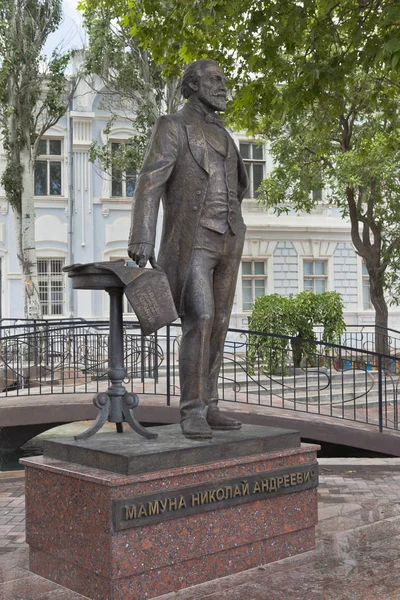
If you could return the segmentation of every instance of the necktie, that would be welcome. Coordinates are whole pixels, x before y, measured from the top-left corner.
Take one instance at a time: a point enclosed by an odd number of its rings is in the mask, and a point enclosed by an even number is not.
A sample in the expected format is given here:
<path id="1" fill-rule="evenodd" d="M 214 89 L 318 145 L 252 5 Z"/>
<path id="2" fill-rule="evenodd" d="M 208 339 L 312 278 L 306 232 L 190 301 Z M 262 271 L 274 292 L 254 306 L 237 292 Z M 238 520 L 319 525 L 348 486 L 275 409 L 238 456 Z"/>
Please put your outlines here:
<path id="1" fill-rule="evenodd" d="M 219 116 L 215 114 L 207 113 L 205 116 L 205 122 L 208 123 L 214 124 L 221 128 L 225 127 L 224 126 L 223 121 Z"/>

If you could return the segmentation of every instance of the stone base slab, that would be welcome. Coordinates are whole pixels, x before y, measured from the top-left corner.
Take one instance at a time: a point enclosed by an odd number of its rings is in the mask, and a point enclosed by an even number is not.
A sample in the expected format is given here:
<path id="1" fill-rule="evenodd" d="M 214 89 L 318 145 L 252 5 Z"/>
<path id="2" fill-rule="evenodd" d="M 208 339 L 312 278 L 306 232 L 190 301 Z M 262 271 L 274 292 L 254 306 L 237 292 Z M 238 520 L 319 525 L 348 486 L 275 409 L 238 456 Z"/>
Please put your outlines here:
<path id="1" fill-rule="evenodd" d="M 241 429 L 232 431 L 214 431 L 212 439 L 202 440 L 189 440 L 182 435 L 180 424 L 148 428 L 150 432 L 157 434 L 157 439 L 145 439 L 132 431 L 125 431 L 123 435 L 116 433 L 99 433 L 86 440 L 77 441 L 72 438 L 55 438 L 44 441 L 44 456 L 47 457 L 127 475 L 131 475 L 185 466 L 204 464 L 228 457 L 230 459 L 291 448 L 300 447 L 300 435 L 298 431 L 279 428 L 253 425 L 242 425 Z"/>
<path id="2" fill-rule="evenodd" d="M 277 473 L 316 472 L 316 446 L 306 444 L 301 447 L 196 465 L 137 475 L 124 475 L 53 459 L 39 457 L 22 460 L 26 470 L 26 523 L 27 541 L 30 547 L 30 570 L 94 600 L 144 600 L 281 559 L 314 548 L 314 528 L 317 521 L 317 483 L 308 489 L 296 489 L 296 476 L 291 487 L 266 497 L 249 496 L 237 504 L 226 506 L 215 503 L 216 508 L 178 516 L 165 514 L 165 521 L 146 523 L 118 530 L 115 523 L 114 506 L 123 499 L 145 506 L 144 498 L 169 492 L 175 499 L 186 486 L 211 490 L 227 482 L 232 490 L 236 489 L 232 483 L 259 474 L 266 481 L 269 472 L 276 488 Z M 281 487 L 290 486 L 291 479 L 282 475 Z"/>

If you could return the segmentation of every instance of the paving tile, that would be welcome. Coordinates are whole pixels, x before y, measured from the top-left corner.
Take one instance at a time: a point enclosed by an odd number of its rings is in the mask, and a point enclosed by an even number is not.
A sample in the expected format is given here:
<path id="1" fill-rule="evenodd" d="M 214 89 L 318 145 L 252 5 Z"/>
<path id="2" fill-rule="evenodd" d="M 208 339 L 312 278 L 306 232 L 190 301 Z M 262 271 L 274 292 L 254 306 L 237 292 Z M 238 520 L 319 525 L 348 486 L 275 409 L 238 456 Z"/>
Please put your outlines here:
<path id="1" fill-rule="evenodd" d="M 17 566 L 9 566 L 0 564 L 0 585 L 6 583 L 4 582 L 9 582 L 28 577 L 30 574 L 28 570 Z"/>
<path id="2" fill-rule="evenodd" d="M 319 519 L 316 550 L 218 580 L 162 596 L 158 600 L 400 600 L 400 459 L 366 459 L 344 459 L 343 464 L 323 463 L 319 492 Z M 28 570 L 28 555 L 24 532 L 24 488 L 22 479 L 5 483 L 0 481 L 0 600 L 83 600 L 82 596 L 31 574 Z"/>
<path id="3" fill-rule="evenodd" d="M 5 599 L 10 600 L 41 600 L 42 596 L 50 592 L 55 592 L 53 591 L 60 587 L 50 581 L 29 573 L 28 577 L 6 582 L 0 585 L 0 599 L 2 592 Z"/>
<path id="4" fill-rule="evenodd" d="M 21 532 L 25 531 L 25 525 L 24 521 L 20 524 L 18 524 L 13 527 L 13 531 L 17 532 Z"/>

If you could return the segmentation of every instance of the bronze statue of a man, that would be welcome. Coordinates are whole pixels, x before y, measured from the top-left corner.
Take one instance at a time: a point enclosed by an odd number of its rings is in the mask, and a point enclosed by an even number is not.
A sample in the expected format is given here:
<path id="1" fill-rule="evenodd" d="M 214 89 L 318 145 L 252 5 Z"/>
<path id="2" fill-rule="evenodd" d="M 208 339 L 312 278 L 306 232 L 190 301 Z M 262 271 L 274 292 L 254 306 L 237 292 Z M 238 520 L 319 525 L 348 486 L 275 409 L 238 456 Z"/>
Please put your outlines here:
<path id="1" fill-rule="evenodd" d="M 136 186 L 128 251 L 131 258 L 142 268 L 153 258 L 157 217 L 161 197 L 164 211 L 162 236 L 158 262 L 167 275 L 178 313 L 182 323 L 182 337 L 179 354 L 181 427 L 184 435 L 192 439 L 212 438 L 212 430 L 231 430 L 241 428 L 241 423 L 224 415 L 218 408 L 217 384 L 232 307 L 246 229 L 241 212 L 241 203 L 248 185 L 246 170 L 237 148 L 215 111 L 226 111 L 227 90 L 223 71 L 214 60 L 204 59 L 190 64 L 183 73 L 181 91 L 187 101 L 178 113 L 160 117 L 156 123 Z"/>

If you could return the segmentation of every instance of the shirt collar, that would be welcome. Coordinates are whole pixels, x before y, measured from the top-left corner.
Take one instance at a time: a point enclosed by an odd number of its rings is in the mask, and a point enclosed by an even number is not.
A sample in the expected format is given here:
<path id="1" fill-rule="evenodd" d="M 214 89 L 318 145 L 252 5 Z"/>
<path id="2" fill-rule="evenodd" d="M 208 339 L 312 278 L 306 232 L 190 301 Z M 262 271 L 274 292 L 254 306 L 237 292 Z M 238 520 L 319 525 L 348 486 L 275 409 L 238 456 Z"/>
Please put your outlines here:
<path id="1" fill-rule="evenodd" d="M 209 114 L 213 115 L 217 114 L 213 111 L 208 111 L 201 105 L 195 102 L 191 102 L 189 99 L 186 105 L 186 106 L 195 112 L 203 119 Z"/>

